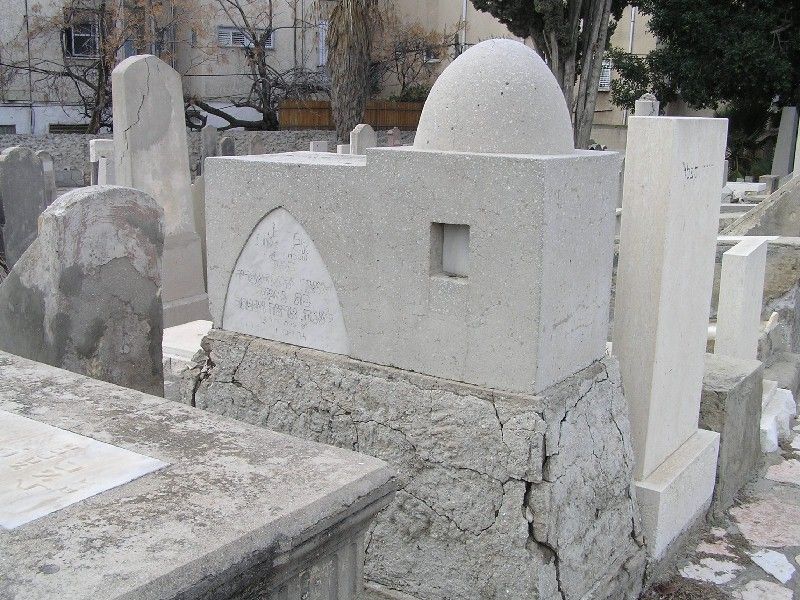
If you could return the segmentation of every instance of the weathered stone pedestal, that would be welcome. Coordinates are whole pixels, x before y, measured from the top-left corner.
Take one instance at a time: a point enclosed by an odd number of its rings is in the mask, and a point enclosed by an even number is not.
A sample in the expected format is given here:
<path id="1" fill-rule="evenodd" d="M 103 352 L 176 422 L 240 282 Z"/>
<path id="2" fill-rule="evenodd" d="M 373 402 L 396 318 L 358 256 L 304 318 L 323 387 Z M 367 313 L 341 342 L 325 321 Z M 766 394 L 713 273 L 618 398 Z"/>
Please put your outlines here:
<path id="1" fill-rule="evenodd" d="M 380 460 L 264 430 L 152 396 L 118 387 L 0 352 L 0 522 L 12 528 L 0 530 L 0 598 L 95 600 L 160 598 L 190 600 L 272 598 L 278 599 L 355 600 L 361 596 L 365 535 L 375 514 L 391 501 L 395 485 L 392 471 Z M 39 511 L 36 519 L 23 522 L 32 505 Z M 2 424 L 12 422 L 18 435 L 9 436 Z"/>
<path id="2" fill-rule="evenodd" d="M 514 394 L 385 367 L 347 357 L 215 329 L 203 341 L 204 350 L 183 381 L 183 401 L 204 409 L 305 438 L 363 452 L 386 461 L 398 471 L 400 488 L 393 503 L 379 515 L 367 539 L 365 578 L 375 591 L 397 590 L 412 598 L 616 598 L 636 598 L 645 561 L 636 509 L 631 497 L 632 454 L 626 404 L 621 391 L 617 363 L 612 357 L 597 362 L 537 395 Z"/>

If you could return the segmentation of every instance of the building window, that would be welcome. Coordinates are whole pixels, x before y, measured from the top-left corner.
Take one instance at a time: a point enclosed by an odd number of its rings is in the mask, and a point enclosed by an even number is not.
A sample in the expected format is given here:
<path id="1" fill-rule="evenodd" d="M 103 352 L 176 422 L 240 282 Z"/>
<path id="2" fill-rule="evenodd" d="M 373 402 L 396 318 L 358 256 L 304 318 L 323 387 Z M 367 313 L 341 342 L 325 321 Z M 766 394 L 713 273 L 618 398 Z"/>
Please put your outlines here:
<path id="1" fill-rule="evenodd" d="M 327 65 L 328 55 L 327 41 L 328 23 L 329 21 L 323 20 L 319 22 L 318 29 L 318 67 L 324 67 Z"/>
<path id="2" fill-rule="evenodd" d="M 16 125 L 14 124 L 0 124 L 0 134 L 16 134 Z"/>
<path id="3" fill-rule="evenodd" d="M 77 58 L 97 58 L 99 55 L 99 34 L 97 20 L 93 14 L 89 13 L 83 14 L 73 14 L 68 19 L 69 26 L 63 30 L 64 42 L 64 49 L 66 56 Z"/>
<path id="4" fill-rule="evenodd" d="M 218 26 L 217 31 L 217 42 L 220 47 L 248 48 L 253 46 L 253 42 L 248 36 L 243 29 L 237 27 L 227 26 Z M 270 32 L 266 38 L 265 43 L 265 48 L 270 49 L 274 48 L 274 32 Z M 256 34 L 260 37 L 264 34 L 264 30 L 259 30 Z"/>
<path id="5" fill-rule="evenodd" d="M 602 60 L 602 64 L 598 87 L 598 91 L 602 91 L 605 92 L 610 91 L 611 87 L 612 73 L 612 63 L 611 59 L 607 58 Z"/>
<path id="6" fill-rule="evenodd" d="M 82 133 L 86 133 L 88 128 L 88 124 L 60 124 L 52 123 L 48 125 L 48 133 L 53 134 L 63 134 Z"/>

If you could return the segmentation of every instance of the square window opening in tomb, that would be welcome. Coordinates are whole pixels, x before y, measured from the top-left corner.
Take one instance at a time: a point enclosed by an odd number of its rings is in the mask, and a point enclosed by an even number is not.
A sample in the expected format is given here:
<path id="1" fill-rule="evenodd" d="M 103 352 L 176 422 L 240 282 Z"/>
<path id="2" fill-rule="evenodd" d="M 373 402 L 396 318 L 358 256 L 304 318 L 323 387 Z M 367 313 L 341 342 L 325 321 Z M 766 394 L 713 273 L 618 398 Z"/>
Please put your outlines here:
<path id="1" fill-rule="evenodd" d="M 430 274 L 435 275 L 460 278 L 468 278 L 469 266 L 469 242 L 470 230 L 469 225 L 458 224 L 432 223 L 430 230 Z"/>

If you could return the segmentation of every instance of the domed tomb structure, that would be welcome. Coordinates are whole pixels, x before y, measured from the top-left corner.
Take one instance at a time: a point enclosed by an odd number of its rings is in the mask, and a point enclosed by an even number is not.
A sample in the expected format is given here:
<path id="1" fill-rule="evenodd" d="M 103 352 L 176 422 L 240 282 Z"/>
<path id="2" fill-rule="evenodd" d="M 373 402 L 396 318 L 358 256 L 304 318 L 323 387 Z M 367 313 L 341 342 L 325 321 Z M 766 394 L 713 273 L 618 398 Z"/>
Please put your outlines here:
<path id="1" fill-rule="evenodd" d="M 371 583 L 418 598 L 556 598 L 634 598 L 641 581 L 641 548 L 637 542 L 638 523 L 630 495 L 632 457 L 616 358 L 606 356 L 614 236 L 621 158 L 615 153 L 574 150 L 568 111 L 554 78 L 532 51 L 516 41 L 492 40 L 475 46 L 452 63 L 440 77 L 425 106 L 414 146 L 366 148 L 364 155 L 300 152 L 255 156 L 208 158 L 206 164 L 208 288 L 214 327 L 202 346 L 206 357 L 185 401 L 296 435 L 363 451 L 392 463 L 404 484 L 392 506 L 379 515 L 367 549 L 365 576 Z"/>
<path id="2" fill-rule="evenodd" d="M 572 153 L 574 149 L 571 120 L 564 96 L 549 68 L 535 51 L 521 43 L 504 39 L 494 39 L 482 42 L 470 48 L 445 69 L 432 88 L 424 107 L 416 133 L 414 148 L 421 150 L 455 151 L 481 153 L 554 155 Z"/>

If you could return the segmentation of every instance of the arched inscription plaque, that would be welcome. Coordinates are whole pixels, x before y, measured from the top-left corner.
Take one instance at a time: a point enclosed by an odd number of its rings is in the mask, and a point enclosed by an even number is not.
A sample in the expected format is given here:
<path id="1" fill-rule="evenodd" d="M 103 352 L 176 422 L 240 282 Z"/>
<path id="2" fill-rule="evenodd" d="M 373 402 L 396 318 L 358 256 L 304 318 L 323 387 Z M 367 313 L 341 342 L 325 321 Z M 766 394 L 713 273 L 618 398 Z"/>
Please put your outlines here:
<path id="1" fill-rule="evenodd" d="M 237 261 L 229 283 L 222 321 L 223 329 L 339 354 L 349 354 L 349 343 L 340 304 L 333 282 L 323 261 L 313 242 L 300 223 L 286 209 L 278 208 L 269 213 L 257 226 L 246 243 Z"/>

